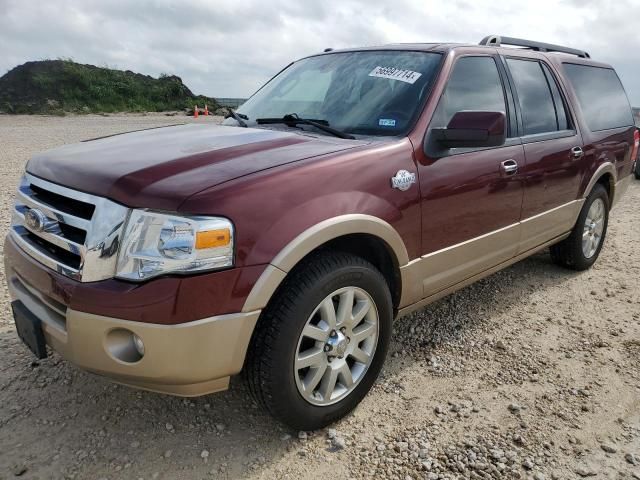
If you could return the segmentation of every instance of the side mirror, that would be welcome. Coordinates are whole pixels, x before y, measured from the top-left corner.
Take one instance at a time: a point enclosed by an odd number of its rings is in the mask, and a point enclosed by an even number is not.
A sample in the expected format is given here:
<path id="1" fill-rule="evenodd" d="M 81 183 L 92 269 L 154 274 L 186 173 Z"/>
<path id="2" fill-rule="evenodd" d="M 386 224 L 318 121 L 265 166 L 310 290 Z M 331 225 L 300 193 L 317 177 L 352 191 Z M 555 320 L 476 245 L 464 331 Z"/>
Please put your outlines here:
<path id="1" fill-rule="evenodd" d="M 506 138 L 506 115 L 502 112 L 466 111 L 461 111 L 454 114 L 446 128 L 434 128 L 431 133 L 440 146 L 444 148 L 481 147 L 490 147 L 503 145 Z"/>

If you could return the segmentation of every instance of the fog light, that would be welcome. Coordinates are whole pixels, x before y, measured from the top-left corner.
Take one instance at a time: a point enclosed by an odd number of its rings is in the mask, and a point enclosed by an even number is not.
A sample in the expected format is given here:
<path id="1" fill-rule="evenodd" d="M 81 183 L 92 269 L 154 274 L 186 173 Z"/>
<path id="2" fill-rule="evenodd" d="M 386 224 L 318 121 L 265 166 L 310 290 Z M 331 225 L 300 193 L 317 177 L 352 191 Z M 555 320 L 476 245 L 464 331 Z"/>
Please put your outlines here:
<path id="1" fill-rule="evenodd" d="M 135 334 L 132 335 L 134 345 L 140 357 L 143 357 L 145 353 L 145 349 L 143 341 Z"/>
<path id="2" fill-rule="evenodd" d="M 139 361 L 144 357 L 145 349 L 143 342 L 136 334 L 129 330 L 122 328 L 117 328 L 108 332 L 105 341 L 105 349 L 113 358 L 119 361 L 127 363 L 135 363 Z"/>

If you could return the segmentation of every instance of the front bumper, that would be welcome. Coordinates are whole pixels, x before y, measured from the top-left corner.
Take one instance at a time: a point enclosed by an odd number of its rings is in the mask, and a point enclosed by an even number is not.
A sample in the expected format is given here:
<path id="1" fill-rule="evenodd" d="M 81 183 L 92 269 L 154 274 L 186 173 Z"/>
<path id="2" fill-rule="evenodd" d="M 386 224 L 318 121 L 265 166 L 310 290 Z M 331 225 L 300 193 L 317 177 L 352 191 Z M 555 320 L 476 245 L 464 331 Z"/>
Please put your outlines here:
<path id="1" fill-rule="evenodd" d="M 65 359 L 88 371 L 111 378 L 116 382 L 148 390 L 182 396 L 197 396 L 224 390 L 228 387 L 229 377 L 240 372 L 249 342 L 260 311 L 224 314 L 173 325 L 166 325 L 127 320 L 77 310 L 62 300 L 66 296 L 56 294 L 56 288 L 44 288 L 44 283 L 36 277 L 24 275 L 29 272 L 22 260 L 16 260 L 15 246 L 9 239 L 5 245 L 5 272 L 12 301 L 18 301 L 41 321 L 46 343 Z M 144 345 L 144 356 L 136 355 L 133 351 L 132 334 L 138 335 Z M 53 285 L 56 273 L 41 266 Z M 13 250 L 8 256 L 7 249 Z"/>

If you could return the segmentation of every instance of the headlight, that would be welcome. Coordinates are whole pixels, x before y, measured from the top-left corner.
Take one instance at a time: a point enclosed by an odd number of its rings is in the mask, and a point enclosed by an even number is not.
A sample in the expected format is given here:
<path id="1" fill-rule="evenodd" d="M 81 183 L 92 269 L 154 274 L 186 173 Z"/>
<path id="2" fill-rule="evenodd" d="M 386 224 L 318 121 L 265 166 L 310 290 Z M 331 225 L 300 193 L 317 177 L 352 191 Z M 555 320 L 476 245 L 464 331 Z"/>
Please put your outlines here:
<path id="1" fill-rule="evenodd" d="M 133 210 L 128 219 L 118 257 L 116 277 L 129 280 L 143 280 L 167 273 L 186 273 L 223 268 L 233 266 L 233 226 L 229 220 L 223 218 L 207 217 L 185 217 L 142 210 Z"/>

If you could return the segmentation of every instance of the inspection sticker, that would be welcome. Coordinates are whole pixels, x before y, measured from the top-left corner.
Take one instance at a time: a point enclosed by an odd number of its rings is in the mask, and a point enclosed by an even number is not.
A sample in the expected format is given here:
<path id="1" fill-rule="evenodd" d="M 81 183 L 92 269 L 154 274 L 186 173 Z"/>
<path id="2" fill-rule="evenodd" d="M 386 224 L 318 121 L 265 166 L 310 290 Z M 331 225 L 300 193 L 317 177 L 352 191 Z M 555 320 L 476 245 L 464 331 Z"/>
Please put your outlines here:
<path id="1" fill-rule="evenodd" d="M 371 77 L 375 77 L 384 78 L 401 81 L 406 83 L 413 84 L 421 77 L 421 73 L 415 72 L 410 70 L 406 70 L 400 69 L 393 67 L 386 67 L 378 66 L 368 75 Z"/>
<path id="2" fill-rule="evenodd" d="M 379 123 L 378 121 L 379 126 L 390 127 L 395 127 L 396 125 L 396 120 L 394 119 L 379 119 Z"/>

